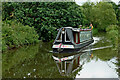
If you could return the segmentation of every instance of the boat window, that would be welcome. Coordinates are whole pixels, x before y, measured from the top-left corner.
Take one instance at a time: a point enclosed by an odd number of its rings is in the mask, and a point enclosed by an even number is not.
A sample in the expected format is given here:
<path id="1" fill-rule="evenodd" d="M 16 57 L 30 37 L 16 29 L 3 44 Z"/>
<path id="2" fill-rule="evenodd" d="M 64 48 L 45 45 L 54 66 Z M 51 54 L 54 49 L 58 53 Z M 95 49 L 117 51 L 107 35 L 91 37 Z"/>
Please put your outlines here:
<path id="1" fill-rule="evenodd" d="M 81 31 L 80 36 L 80 42 L 87 41 L 85 40 L 90 40 L 91 38 L 91 32 L 89 31 Z"/>
<path id="2" fill-rule="evenodd" d="M 57 41 L 62 41 L 62 34 L 60 33 L 58 38 Z"/>
<path id="3" fill-rule="evenodd" d="M 70 42 L 70 40 L 66 31 L 65 32 L 65 40 L 66 42 Z"/>

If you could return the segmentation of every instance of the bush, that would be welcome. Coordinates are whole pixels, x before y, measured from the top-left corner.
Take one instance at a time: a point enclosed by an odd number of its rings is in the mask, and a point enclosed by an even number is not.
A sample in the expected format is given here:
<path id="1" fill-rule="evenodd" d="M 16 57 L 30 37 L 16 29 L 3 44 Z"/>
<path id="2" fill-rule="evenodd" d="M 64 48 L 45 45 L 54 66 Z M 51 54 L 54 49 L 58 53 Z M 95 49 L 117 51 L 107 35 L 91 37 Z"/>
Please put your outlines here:
<path id="1" fill-rule="evenodd" d="M 87 20 L 88 20 L 87 24 L 92 23 L 93 23 L 93 26 L 97 26 L 95 27 L 99 30 L 97 31 L 105 31 L 108 26 L 114 24 L 114 26 L 117 22 L 115 11 L 113 8 L 112 4 L 104 2 L 100 2 L 95 4 L 93 3 L 87 2 L 83 4 L 84 12 L 85 15 Z"/>
<path id="2" fill-rule="evenodd" d="M 98 33 L 98 29 L 97 28 L 93 28 L 93 35 L 99 34 Z"/>
<path id="3" fill-rule="evenodd" d="M 118 49 L 118 26 L 116 25 L 111 25 L 106 28 L 106 29 L 108 36 L 112 42 L 114 47 L 116 48 L 114 49 Z"/>
<path id="4" fill-rule="evenodd" d="M 10 21 L 6 20 L 8 21 L 4 21 L 2 25 L 2 50 L 4 50 L 8 48 L 16 47 L 20 47 L 19 46 L 28 44 L 37 43 L 38 41 L 38 37 L 39 37 L 37 33 L 36 32 L 33 27 L 30 27 L 26 25 L 27 26 L 25 26 L 20 23 L 15 22 L 17 21 Z"/>
<path id="5" fill-rule="evenodd" d="M 69 26 L 74 27 L 78 27 L 78 25 L 83 25 L 85 21 L 84 20 L 84 15 L 82 11 L 82 8 L 74 2 L 68 2 L 70 3 L 62 2 L 54 2 L 56 3 L 50 2 L 29 2 L 17 3 L 19 2 L 13 3 L 9 3 L 5 2 L 7 3 L 3 3 L 3 13 L 2 11 L 3 16 L 2 19 L 3 21 L 7 19 L 8 20 L 16 20 L 20 22 L 25 25 L 34 26 L 34 27 L 36 30 L 39 36 L 39 40 L 40 39 L 44 41 L 49 41 L 53 39 L 55 39 L 55 33 L 57 33 L 56 29 L 62 27 L 67 27 Z"/>

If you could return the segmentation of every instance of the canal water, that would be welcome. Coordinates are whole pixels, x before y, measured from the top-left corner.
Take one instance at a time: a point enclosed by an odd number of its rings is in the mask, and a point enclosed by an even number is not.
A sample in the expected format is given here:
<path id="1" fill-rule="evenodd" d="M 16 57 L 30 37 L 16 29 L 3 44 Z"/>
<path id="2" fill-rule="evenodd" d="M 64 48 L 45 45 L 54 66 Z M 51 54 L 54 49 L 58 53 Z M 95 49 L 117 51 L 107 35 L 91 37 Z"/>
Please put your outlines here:
<path id="1" fill-rule="evenodd" d="M 96 36 L 98 37 L 94 37 L 94 43 L 84 49 L 80 52 L 75 54 L 55 54 L 51 53 L 52 49 L 52 43 L 44 42 L 40 42 L 39 44 L 21 47 L 22 48 L 7 51 L 2 54 L 2 77 L 5 78 L 118 78 L 120 74 L 118 64 L 117 66 L 118 60 L 118 55 L 117 51 L 111 50 L 113 49 L 111 45 L 112 45 L 110 41 L 104 36 Z"/>

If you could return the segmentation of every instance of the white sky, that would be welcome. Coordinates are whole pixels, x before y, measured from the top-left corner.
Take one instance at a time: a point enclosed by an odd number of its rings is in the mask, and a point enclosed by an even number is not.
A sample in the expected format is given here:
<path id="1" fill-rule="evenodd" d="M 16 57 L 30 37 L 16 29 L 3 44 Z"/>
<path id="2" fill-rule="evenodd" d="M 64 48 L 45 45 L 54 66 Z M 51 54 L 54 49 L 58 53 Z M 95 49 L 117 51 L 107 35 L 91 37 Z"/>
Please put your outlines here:
<path id="1" fill-rule="evenodd" d="M 75 1 L 78 5 L 82 5 L 84 3 L 88 1 L 88 0 L 75 0 Z M 103 0 L 89 0 L 91 2 L 98 2 Z M 110 0 L 116 3 L 117 5 L 120 0 Z"/>

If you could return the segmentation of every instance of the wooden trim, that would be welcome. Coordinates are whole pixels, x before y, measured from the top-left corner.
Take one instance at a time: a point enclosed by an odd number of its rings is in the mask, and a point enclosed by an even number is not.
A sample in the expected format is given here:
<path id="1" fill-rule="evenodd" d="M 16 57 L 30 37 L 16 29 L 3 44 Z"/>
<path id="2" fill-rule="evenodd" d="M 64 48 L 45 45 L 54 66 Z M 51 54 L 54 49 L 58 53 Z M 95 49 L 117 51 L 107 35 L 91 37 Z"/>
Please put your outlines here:
<path id="1" fill-rule="evenodd" d="M 80 31 L 78 34 L 78 43 L 77 44 L 81 43 L 80 42 Z"/>
<path id="2" fill-rule="evenodd" d="M 74 42 L 77 44 L 80 44 L 80 32 L 75 32 L 73 33 L 74 37 Z M 78 42 L 76 43 L 76 34 L 78 38 Z"/>
<path id="3" fill-rule="evenodd" d="M 73 35 L 74 33 L 74 41 L 76 44 L 76 33 L 74 31 Z"/>

